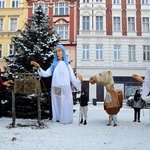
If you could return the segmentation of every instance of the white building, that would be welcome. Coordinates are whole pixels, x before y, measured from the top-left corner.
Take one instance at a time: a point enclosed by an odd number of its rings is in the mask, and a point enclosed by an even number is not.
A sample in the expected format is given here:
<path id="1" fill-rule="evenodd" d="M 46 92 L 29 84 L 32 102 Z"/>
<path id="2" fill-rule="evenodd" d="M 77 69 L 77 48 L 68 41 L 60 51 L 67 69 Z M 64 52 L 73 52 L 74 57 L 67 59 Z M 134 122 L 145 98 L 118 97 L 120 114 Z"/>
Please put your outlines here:
<path id="1" fill-rule="evenodd" d="M 128 97 L 132 93 L 138 88 L 142 85 L 131 77 L 134 72 L 144 77 L 146 68 L 150 63 L 150 0 L 80 0 L 79 5 L 79 33 L 77 36 L 77 72 L 82 73 L 84 81 L 83 88 L 87 90 L 89 94 L 89 99 L 96 98 L 100 101 L 103 100 L 104 94 L 104 90 L 103 86 L 96 84 L 97 85 L 92 85 L 88 82 L 90 77 L 99 73 L 104 70 L 111 70 L 113 74 L 116 87 L 122 89 L 124 94 L 124 98 Z"/>

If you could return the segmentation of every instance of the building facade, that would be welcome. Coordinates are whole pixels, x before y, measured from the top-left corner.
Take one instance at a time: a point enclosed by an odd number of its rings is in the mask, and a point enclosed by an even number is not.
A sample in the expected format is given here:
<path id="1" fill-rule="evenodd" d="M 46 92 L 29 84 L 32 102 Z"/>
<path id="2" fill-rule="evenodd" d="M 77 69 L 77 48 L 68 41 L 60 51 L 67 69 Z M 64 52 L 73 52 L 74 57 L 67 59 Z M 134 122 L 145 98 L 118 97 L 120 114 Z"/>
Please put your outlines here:
<path id="1" fill-rule="evenodd" d="M 3 71 L 3 66 L 6 66 L 5 62 L 3 58 L 9 54 L 13 54 L 13 47 L 11 44 L 11 37 L 15 35 L 17 30 L 19 29 L 23 30 L 24 26 L 24 24 L 29 17 L 34 13 L 34 9 L 39 5 L 41 5 L 45 13 L 50 16 L 50 24 L 53 25 L 58 34 L 62 37 L 61 38 L 60 44 L 61 42 L 66 48 L 68 57 L 71 62 L 71 66 L 76 69 L 76 42 L 77 28 L 76 24 L 77 16 L 77 9 L 76 4 L 77 4 L 76 0 L 60 0 L 62 1 L 56 0 L 4 0 L 0 0 L 0 67 Z"/>
<path id="2" fill-rule="evenodd" d="M 88 91 L 89 97 L 90 100 L 95 98 L 99 101 L 103 101 L 104 93 L 105 91 L 103 86 L 98 84 L 94 85 L 89 84 L 89 78 L 94 75 L 104 70 L 110 70 L 113 74 L 116 88 L 122 88 L 125 98 L 134 93 L 135 89 L 140 87 L 142 83 L 139 83 L 131 77 L 134 72 L 144 77 L 146 68 L 150 62 L 150 2 L 147 0 L 6 0 L 0 0 L 0 67 L 2 70 L 5 63 L 3 58 L 9 54 L 13 54 L 13 47 L 11 43 L 11 37 L 15 35 L 18 29 L 23 29 L 25 21 L 34 13 L 34 9 L 39 5 L 42 5 L 44 12 L 50 16 L 50 23 L 61 37 L 61 43 L 66 47 L 69 60 L 74 60 L 70 63 L 75 70 L 83 75 L 84 82 L 83 83 L 83 88 Z"/>
<path id="3" fill-rule="evenodd" d="M 76 0 L 36 0 L 27 0 L 28 6 L 28 18 L 34 13 L 34 9 L 39 5 L 41 5 L 45 13 L 50 16 L 50 24 L 53 25 L 56 31 L 61 37 L 60 43 L 64 45 L 67 51 L 67 53 L 69 61 L 71 61 L 71 66 L 74 68 L 76 68 L 76 42 L 77 28 L 76 24 L 77 14 L 77 5 Z"/>
<path id="4" fill-rule="evenodd" d="M 11 37 L 15 35 L 17 30 L 19 29 L 23 29 L 24 28 L 24 24 L 27 18 L 27 5 L 26 1 L 22 0 L 0 0 L 0 67 L 3 72 L 3 68 L 6 64 L 3 58 L 8 55 L 11 54 L 13 54 L 13 46 L 11 42 Z"/>
<path id="5" fill-rule="evenodd" d="M 142 85 L 131 77 L 134 72 L 142 76 L 145 76 L 145 71 L 147 67 L 150 63 L 150 1 L 144 0 L 80 0 L 79 5 L 79 25 L 79 33 L 77 36 L 77 72 L 79 72 L 83 75 L 84 81 L 83 88 L 87 90 L 89 94 L 89 99 L 95 98 L 99 101 L 103 101 L 104 93 L 104 87 L 98 84 L 94 85 L 89 84 L 89 78 L 94 75 L 95 75 L 104 70 L 108 70 L 112 71 L 115 83 L 115 88 L 121 88 L 124 94 L 124 98 L 127 98 L 130 94 L 134 94 L 135 89 L 139 88 Z"/>

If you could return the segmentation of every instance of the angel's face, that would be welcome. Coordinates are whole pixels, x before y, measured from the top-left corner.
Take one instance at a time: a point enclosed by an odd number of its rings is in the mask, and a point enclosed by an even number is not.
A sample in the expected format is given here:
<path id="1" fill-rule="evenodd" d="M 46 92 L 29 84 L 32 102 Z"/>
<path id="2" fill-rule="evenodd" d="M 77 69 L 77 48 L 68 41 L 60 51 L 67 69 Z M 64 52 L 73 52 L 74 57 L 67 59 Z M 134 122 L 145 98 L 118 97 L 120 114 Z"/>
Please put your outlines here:
<path id="1" fill-rule="evenodd" d="M 57 56 L 59 60 L 62 60 L 63 58 L 62 50 L 59 48 L 57 48 L 56 51 Z"/>

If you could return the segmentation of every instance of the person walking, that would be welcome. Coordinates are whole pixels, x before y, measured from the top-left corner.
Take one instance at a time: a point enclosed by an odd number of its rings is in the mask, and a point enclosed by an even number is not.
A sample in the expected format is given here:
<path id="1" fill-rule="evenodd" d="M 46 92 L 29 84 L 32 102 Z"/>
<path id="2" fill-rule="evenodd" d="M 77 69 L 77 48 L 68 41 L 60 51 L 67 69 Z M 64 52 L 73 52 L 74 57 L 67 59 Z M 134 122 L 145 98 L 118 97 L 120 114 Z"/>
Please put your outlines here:
<path id="1" fill-rule="evenodd" d="M 140 92 L 140 90 L 136 90 L 134 97 L 133 107 L 134 109 L 134 118 L 133 122 L 136 122 L 138 119 L 138 122 L 142 122 L 140 120 L 140 111 L 142 107 L 142 100 Z"/>
<path id="2" fill-rule="evenodd" d="M 38 71 L 39 75 L 43 77 L 47 77 L 52 76 L 51 90 L 52 106 L 52 118 L 53 122 L 59 122 L 63 124 L 68 124 L 73 122 L 73 101 L 72 90 L 70 84 L 71 82 L 77 89 L 81 89 L 82 76 L 80 74 L 76 75 L 78 76 L 78 80 L 76 77 L 71 66 L 68 61 L 67 55 L 66 54 L 66 50 L 64 46 L 60 44 L 56 46 L 56 53 L 55 51 L 53 62 L 49 68 L 45 71 L 43 70 L 37 62 L 33 61 L 31 61 L 31 64 L 37 67 L 38 67 Z"/>
<path id="3" fill-rule="evenodd" d="M 89 100 L 87 96 L 86 97 L 86 92 L 84 91 L 82 91 L 79 101 L 80 105 L 81 118 L 80 125 L 82 122 L 84 126 L 85 125 L 87 124 L 87 118 L 88 106 L 88 102 Z M 84 119 L 84 123 L 83 121 Z"/>
<path id="4" fill-rule="evenodd" d="M 1 108 L 2 110 L 1 105 L 1 101 L 4 95 L 4 93 L 3 93 L 7 86 L 8 86 L 12 83 L 14 82 L 12 80 L 4 81 L 3 80 L 1 74 L 1 68 L 0 70 L 0 119 L 2 117 L 2 113 Z"/>

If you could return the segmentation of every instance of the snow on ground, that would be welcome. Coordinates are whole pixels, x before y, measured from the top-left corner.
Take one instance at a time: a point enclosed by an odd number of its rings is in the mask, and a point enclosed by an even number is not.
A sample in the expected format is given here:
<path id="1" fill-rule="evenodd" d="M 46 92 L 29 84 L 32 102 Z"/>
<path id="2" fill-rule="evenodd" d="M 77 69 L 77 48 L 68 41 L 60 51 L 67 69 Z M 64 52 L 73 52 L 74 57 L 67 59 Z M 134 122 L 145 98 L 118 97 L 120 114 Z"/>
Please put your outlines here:
<path id="1" fill-rule="evenodd" d="M 118 115 L 118 126 L 116 127 L 110 126 L 106 126 L 108 120 L 108 116 L 103 109 L 103 105 L 99 103 L 96 107 L 89 103 L 88 118 L 87 125 L 82 125 L 84 124 L 79 125 L 79 105 L 77 104 L 73 106 L 76 111 L 74 114 L 74 123 L 65 125 L 58 123 L 54 123 L 48 119 L 42 120 L 45 125 L 45 129 L 33 129 L 30 127 L 18 127 L 9 129 L 5 127 L 12 123 L 12 118 L 6 118 L 4 117 L 0 118 L 0 150 L 142 150 L 150 150 L 150 145 L 149 141 L 150 137 L 150 110 L 148 109 L 141 110 L 141 123 L 133 122 L 133 113 L 134 113 L 133 109 L 128 107 L 124 105 L 120 111 Z M 36 120 L 24 119 L 26 120 L 20 119 L 16 119 L 16 123 L 28 124 L 37 122 Z"/>

